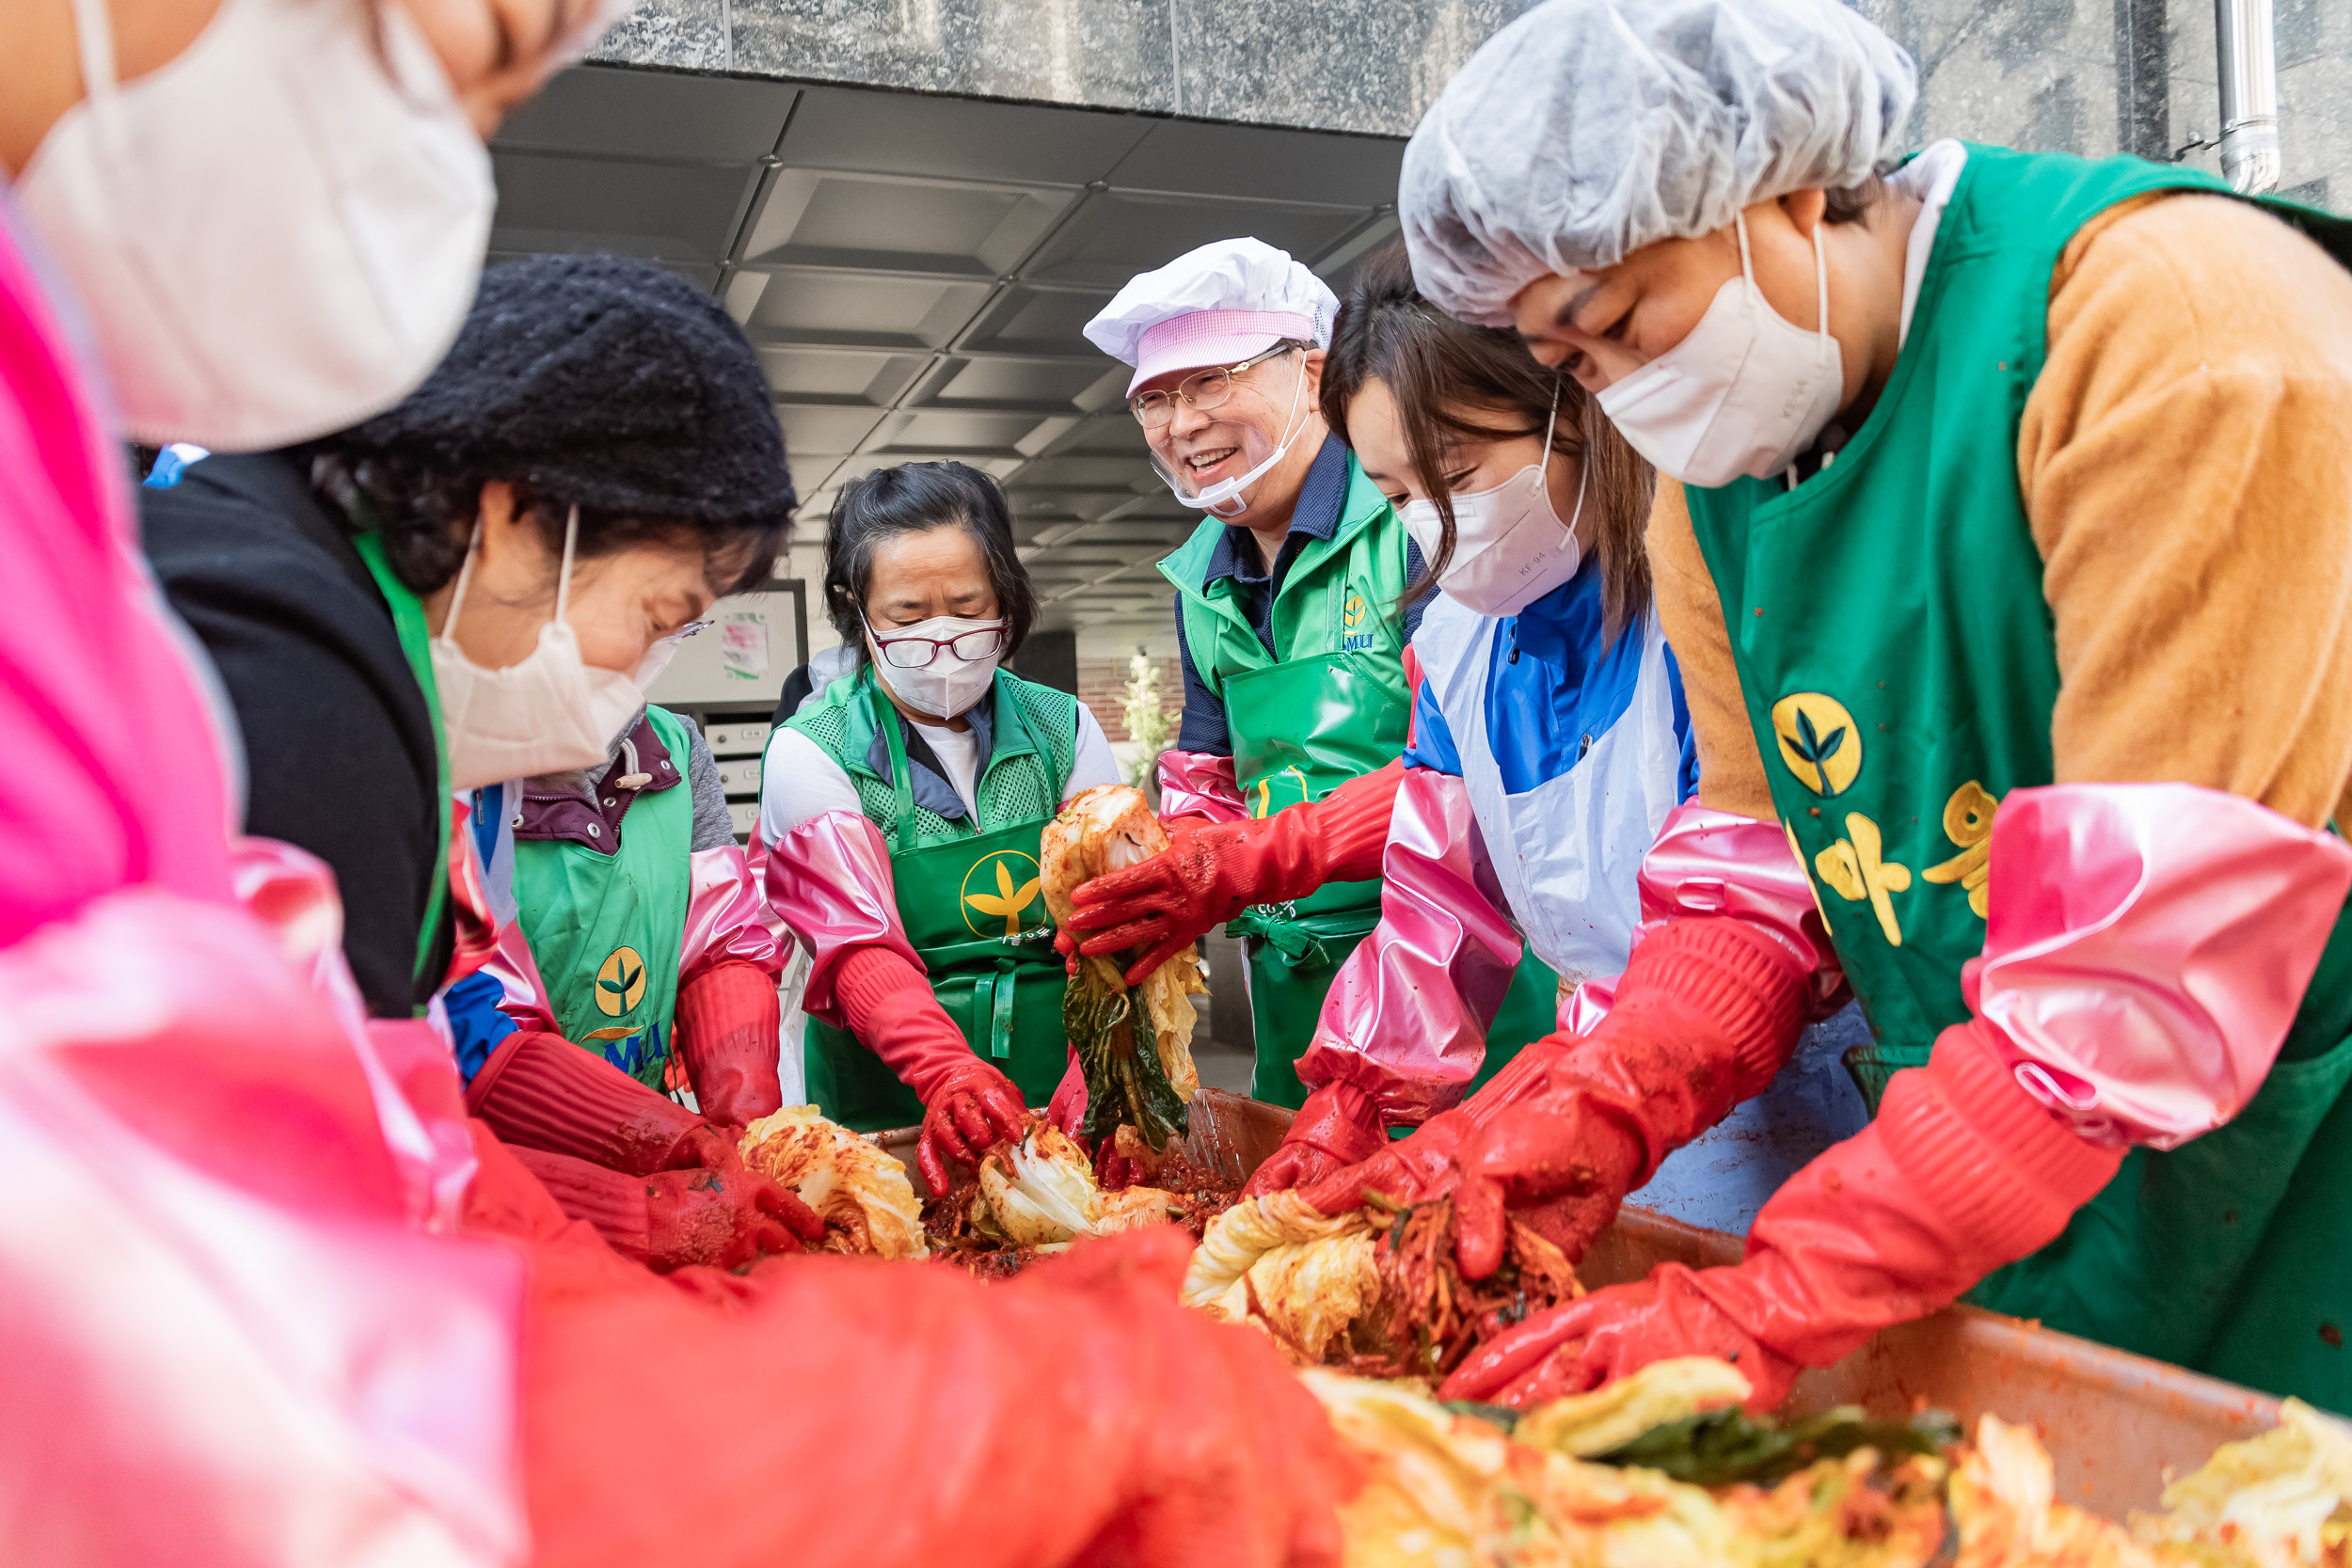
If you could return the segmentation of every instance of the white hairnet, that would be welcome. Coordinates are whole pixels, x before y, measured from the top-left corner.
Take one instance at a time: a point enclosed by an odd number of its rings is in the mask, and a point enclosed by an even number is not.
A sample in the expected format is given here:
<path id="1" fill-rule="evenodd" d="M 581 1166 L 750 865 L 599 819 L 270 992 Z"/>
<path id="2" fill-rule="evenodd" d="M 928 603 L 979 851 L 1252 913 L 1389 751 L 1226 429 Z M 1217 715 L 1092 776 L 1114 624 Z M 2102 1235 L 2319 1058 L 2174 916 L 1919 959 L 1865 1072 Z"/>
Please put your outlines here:
<path id="1" fill-rule="evenodd" d="M 1130 365 L 1137 364 L 1142 335 L 1163 322 L 1190 313 L 1212 311 L 1295 315 L 1312 323 L 1312 341 L 1327 347 L 1338 302 L 1328 286 L 1286 252 L 1254 238 L 1236 238 L 1204 245 L 1154 270 L 1134 277 L 1084 328 L 1087 338 L 1105 353 Z"/>
<path id="2" fill-rule="evenodd" d="M 1402 166 L 1400 212 L 1418 287 L 1444 310 L 1468 323 L 1509 325 L 1508 299 L 1545 274 L 1604 267 L 1658 240 L 1713 232 L 1746 206 L 1804 188 L 1853 186 L 1896 145 L 1916 94 L 1916 67 L 1900 46 L 1836 0 L 1549 0 L 1494 35 L 1449 84 L 1413 135 Z"/>

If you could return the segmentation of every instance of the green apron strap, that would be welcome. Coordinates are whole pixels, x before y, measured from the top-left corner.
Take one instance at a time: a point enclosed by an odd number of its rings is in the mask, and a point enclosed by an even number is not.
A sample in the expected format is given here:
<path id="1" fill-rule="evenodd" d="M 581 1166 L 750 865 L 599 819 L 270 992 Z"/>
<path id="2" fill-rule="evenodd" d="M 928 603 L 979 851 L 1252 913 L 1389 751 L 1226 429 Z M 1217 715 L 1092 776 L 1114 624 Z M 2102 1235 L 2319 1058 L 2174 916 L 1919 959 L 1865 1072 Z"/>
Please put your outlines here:
<path id="1" fill-rule="evenodd" d="M 452 789 L 443 720 L 430 653 L 430 638 L 421 600 L 393 572 L 380 532 L 373 530 L 355 536 L 354 543 L 391 611 L 400 646 L 428 706 L 434 739 L 437 774 L 437 847 L 425 912 L 418 937 L 412 974 L 417 980 L 425 978 L 448 894 Z M 415 1009 L 422 1017 L 425 1007 Z"/>
<path id="2" fill-rule="evenodd" d="M 1010 959 L 999 959 L 993 988 L 990 1025 L 990 1054 L 993 1059 L 1006 1060 L 1011 1056 L 1011 1033 L 1017 970 Z"/>
<path id="3" fill-rule="evenodd" d="M 898 847 L 901 851 L 914 847 L 915 838 L 914 812 L 907 760 L 898 714 L 882 689 L 880 675 L 869 673 L 869 696 L 877 724 L 885 738 L 891 764 L 891 779 L 898 822 Z"/>
<path id="4" fill-rule="evenodd" d="M 1324 944 L 1298 921 L 1268 915 L 1262 906 L 1248 906 L 1228 923 L 1228 935 L 1239 937 L 1257 937 L 1279 952 L 1295 965 L 1310 963 L 1321 966 L 1327 961 Z"/>

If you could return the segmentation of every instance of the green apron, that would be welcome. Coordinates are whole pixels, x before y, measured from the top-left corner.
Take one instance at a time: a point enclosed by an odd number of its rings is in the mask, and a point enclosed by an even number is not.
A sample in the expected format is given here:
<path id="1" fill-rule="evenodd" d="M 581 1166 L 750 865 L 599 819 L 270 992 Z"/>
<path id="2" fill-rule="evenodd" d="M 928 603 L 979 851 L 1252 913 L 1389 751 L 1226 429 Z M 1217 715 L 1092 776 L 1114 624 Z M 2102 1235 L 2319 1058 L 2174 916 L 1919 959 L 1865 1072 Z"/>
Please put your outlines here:
<path id="1" fill-rule="evenodd" d="M 628 807 L 612 853 L 569 841 L 516 840 L 512 881 L 518 918 L 563 1035 L 650 1086 L 661 1090 L 672 1049 L 678 971 L 690 895 L 693 815 L 692 789 L 682 778 L 668 788 L 640 792 Z M 683 721 L 658 706 L 647 706 L 647 720 L 674 758 L 687 757 L 691 744 Z"/>
<path id="2" fill-rule="evenodd" d="M 353 542 L 391 612 L 402 652 L 425 699 L 435 741 L 437 774 L 437 846 L 427 900 L 418 937 L 412 975 L 419 982 L 426 978 L 447 900 L 452 805 L 449 766 L 436 676 L 430 657 L 430 637 L 420 596 L 397 577 L 390 564 L 380 531 L 372 529 L 356 536 Z M 417 1006 L 416 1015 L 424 1016 L 426 1006 Z"/>
<path id="3" fill-rule="evenodd" d="M 1347 496 L 1331 539 L 1309 541 L 1292 559 L 1271 610 L 1276 654 L 1269 654 L 1227 578 L 1202 583 L 1228 523 L 1210 517 L 1159 568 L 1178 589 L 1187 651 L 1203 684 L 1224 704 L 1240 795 L 1251 817 L 1268 817 L 1289 805 L 1321 799 L 1342 784 L 1391 763 L 1405 747 L 1411 700 L 1403 673 L 1403 626 L 1392 610 L 1404 591 L 1406 535 L 1393 510 L 1349 454 Z M 1342 963 L 1378 921 L 1380 882 L 1328 884 L 1295 903 L 1253 907 L 1229 925 L 1228 933 L 1245 938 L 1256 1049 L 1252 1096 L 1296 1109 L 1306 1097 L 1294 1065 L 1311 1039 L 1327 992 Z"/>
<path id="4" fill-rule="evenodd" d="M 910 943 L 925 965 L 936 998 L 975 1051 L 1008 1075 L 1032 1107 L 1045 1104 L 1066 1070 L 1067 1048 L 1061 1013 L 1066 974 L 1053 944 L 1057 930 L 1039 883 L 1041 831 L 1057 807 L 1070 765 L 1040 751 L 1023 709 L 1061 698 L 1074 746 L 1075 700 L 1000 673 L 993 697 L 992 754 L 976 794 L 984 820 L 930 818 L 935 827 L 928 835 L 911 793 L 903 734 L 897 711 L 866 670 L 834 688 L 834 705 L 851 693 L 866 701 L 889 751 L 889 838 L 897 913 Z M 805 1069 L 810 1098 L 830 1117 L 862 1132 L 908 1126 L 923 1120 L 923 1104 L 882 1060 L 847 1032 L 810 1018 L 806 1025 Z M 843 731 L 809 731 L 866 793 L 870 788 L 860 748 L 852 758 Z M 1000 772 L 1052 772 L 1049 789 L 1031 783 L 1011 821 L 1002 818 L 1009 795 Z"/>
<path id="5" fill-rule="evenodd" d="M 1873 1111 L 1892 1071 L 1924 1062 L 1939 1031 L 1968 1017 L 1962 967 L 1984 946 L 1988 840 L 2000 797 L 2054 781 L 2050 721 L 2059 679 L 2042 563 L 2014 479 L 2021 410 L 2044 360 L 2049 278 L 2064 245 L 2096 214 L 2140 192 L 2178 188 L 2227 192 L 2199 172 L 2121 158 L 2099 162 L 1974 147 L 1938 230 L 1905 345 L 1878 405 L 1835 462 L 1790 492 L 1776 479 L 1687 492 L 1694 531 L 1720 594 L 1745 699 L 1778 808 L 1876 1038 L 1848 1057 Z M 2277 1067 L 2233 1122 L 2169 1154 L 2140 1148 L 2055 1243 L 1982 1281 L 1971 1298 L 1989 1307 L 2342 1411 L 2352 1411 L 2352 1365 L 2341 1344 L 2352 1319 L 2352 929 L 2340 920 Z M 2283 206 L 2280 213 L 2345 257 L 2351 224 Z"/>

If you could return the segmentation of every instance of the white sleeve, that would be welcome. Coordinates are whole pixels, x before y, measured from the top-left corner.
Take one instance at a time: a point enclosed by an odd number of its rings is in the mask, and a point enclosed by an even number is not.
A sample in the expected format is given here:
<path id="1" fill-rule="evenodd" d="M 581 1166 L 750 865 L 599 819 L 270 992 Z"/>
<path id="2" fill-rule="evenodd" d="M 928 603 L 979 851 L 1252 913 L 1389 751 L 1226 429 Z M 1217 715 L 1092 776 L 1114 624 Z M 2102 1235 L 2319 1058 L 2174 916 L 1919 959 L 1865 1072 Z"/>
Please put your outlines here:
<path id="1" fill-rule="evenodd" d="M 774 732 L 762 760 L 760 830 L 768 845 L 778 845 L 800 825 L 833 811 L 861 816 L 863 808 L 856 789 L 844 769 L 801 731 L 780 726 Z"/>
<path id="2" fill-rule="evenodd" d="M 1087 789 L 1102 784 L 1121 783 L 1119 764 L 1104 731 L 1090 708 L 1081 702 L 1078 705 L 1073 762 L 1063 798 L 1065 801 Z"/>

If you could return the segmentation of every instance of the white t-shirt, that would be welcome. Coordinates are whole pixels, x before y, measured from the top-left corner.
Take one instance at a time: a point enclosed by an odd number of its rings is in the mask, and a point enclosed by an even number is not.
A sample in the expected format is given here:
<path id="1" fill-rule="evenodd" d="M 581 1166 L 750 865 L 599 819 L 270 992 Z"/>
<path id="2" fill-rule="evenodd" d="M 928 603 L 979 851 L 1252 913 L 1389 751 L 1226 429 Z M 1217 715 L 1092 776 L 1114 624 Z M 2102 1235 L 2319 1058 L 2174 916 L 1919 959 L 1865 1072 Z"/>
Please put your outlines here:
<path id="1" fill-rule="evenodd" d="M 862 807 L 856 788 L 845 770 L 806 736 L 797 730 L 780 727 L 773 734 L 762 763 L 761 832 L 765 843 L 775 845 L 801 824 L 831 812 L 861 813 Z M 1078 705 L 1073 764 L 1063 796 L 1065 800 L 1095 785 L 1120 782 L 1118 765 L 1104 733 L 1089 708 Z M 977 736 L 969 728 L 961 732 L 919 723 L 915 727 L 947 773 L 948 780 L 970 811 L 976 811 Z"/>

